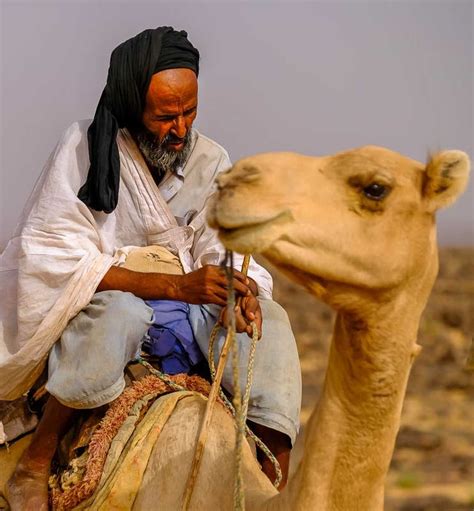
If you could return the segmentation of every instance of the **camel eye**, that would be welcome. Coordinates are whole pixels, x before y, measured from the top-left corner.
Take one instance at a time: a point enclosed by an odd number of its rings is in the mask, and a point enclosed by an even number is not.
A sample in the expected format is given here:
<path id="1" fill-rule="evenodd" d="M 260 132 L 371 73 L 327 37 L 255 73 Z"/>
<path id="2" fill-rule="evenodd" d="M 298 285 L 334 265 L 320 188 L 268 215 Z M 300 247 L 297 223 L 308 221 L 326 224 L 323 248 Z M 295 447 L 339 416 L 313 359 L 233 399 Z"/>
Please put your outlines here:
<path id="1" fill-rule="evenodd" d="M 363 188 L 363 192 L 366 197 L 372 200 L 381 200 L 387 196 L 390 190 L 389 186 L 382 185 L 378 183 L 373 183 Z"/>

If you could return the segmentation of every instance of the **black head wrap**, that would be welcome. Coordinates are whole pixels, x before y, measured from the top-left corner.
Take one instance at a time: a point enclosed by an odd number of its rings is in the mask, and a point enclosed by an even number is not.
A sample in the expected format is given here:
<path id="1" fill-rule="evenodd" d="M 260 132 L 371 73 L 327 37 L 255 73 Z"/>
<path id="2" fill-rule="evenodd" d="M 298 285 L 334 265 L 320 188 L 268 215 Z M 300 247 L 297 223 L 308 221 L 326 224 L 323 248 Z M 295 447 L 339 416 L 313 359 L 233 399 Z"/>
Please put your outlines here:
<path id="1" fill-rule="evenodd" d="M 153 74 L 166 69 L 181 68 L 191 68 L 198 76 L 199 68 L 199 53 L 188 40 L 186 31 L 176 31 L 171 27 L 160 27 L 156 29 L 148 29 L 121 44 L 112 52 L 106 85 L 99 101 L 94 118 L 88 130 L 88 138 L 90 166 L 86 182 L 79 191 L 78 196 L 86 205 L 95 210 L 111 213 L 117 205 L 120 179 L 120 167 L 119 154 L 116 139 L 118 129 L 125 127 L 133 131 L 141 126 L 141 118 L 145 106 L 146 94 Z"/>

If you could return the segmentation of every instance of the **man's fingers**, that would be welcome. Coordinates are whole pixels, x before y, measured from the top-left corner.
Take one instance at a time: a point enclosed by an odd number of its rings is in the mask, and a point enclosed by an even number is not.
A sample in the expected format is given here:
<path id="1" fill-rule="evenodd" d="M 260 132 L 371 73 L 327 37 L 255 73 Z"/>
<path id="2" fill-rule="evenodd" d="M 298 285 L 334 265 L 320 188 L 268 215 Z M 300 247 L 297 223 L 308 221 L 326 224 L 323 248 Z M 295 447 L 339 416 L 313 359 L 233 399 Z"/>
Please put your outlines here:
<path id="1" fill-rule="evenodd" d="M 241 272 L 239 270 L 233 269 L 232 271 L 234 279 L 236 279 L 247 285 L 249 282 L 249 280 L 246 275 L 245 275 Z M 227 278 L 227 273 L 225 269 L 219 266 L 219 267 L 215 266 L 215 267 L 219 274 Z"/>
<path id="2" fill-rule="evenodd" d="M 236 331 L 240 333 L 242 332 L 246 332 L 248 327 L 248 323 L 243 316 L 240 307 L 239 307 L 237 308 L 236 309 L 235 315 L 236 325 Z"/>
<path id="3" fill-rule="evenodd" d="M 262 315 L 260 305 L 257 298 L 253 296 L 243 299 L 242 303 L 245 315 L 249 323 L 255 322 L 258 332 L 258 337 L 260 340 L 262 333 Z M 247 330 L 248 335 L 251 337 L 253 333 L 251 326 Z"/>
<path id="4" fill-rule="evenodd" d="M 232 284 L 235 292 L 239 295 L 243 296 L 247 296 L 251 291 L 249 287 L 240 281 L 238 279 L 234 278 Z M 226 292 L 227 292 L 228 286 L 228 282 L 227 280 L 223 280 L 220 284 L 225 291 Z"/>
<path id="5" fill-rule="evenodd" d="M 258 333 L 258 339 L 260 339 L 262 335 L 262 318 L 261 311 L 259 307 L 255 313 L 252 313 L 254 319 L 249 322 L 244 315 L 241 307 L 237 306 L 234 308 L 235 318 L 236 331 L 239 333 L 245 332 L 251 339 L 253 335 L 253 329 L 251 324 L 251 321 L 255 321 Z M 228 306 L 221 311 L 219 322 L 227 328 L 229 324 Z"/>
<path id="6" fill-rule="evenodd" d="M 255 322 L 257 327 L 258 333 L 258 339 L 260 340 L 262 336 L 262 328 L 263 320 L 260 308 L 256 313 L 255 316 Z"/>
<path id="7" fill-rule="evenodd" d="M 233 270 L 233 283 L 234 287 L 240 286 L 244 286 L 245 288 L 250 289 L 249 285 L 250 281 L 248 277 L 247 277 L 242 273 L 237 270 Z"/>
<path id="8" fill-rule="evenodd" d="M 235 269 L 233 269 L 233 273 L 234 277 L 235 278 L 239 280 L 245 284 L 248 284 L 249 282 L 249 281 L 246 275 L 245 275 L 241 272 Z"/>
<path id="9" fill-rule="evenodd" d="M 257 298 L 252 295 L 247 297 L 243 298 L 242 302 L 242 306 L 245 315 L 248 320 L 251 321 L 255 320 L 257 310 L 259 310 L 260 306 Z"/>
<path id="10" fill-rule="evenodd" d="M 232 284 L 234 289 L 236 293 L 243 296 L 247 296 L 251 291 L 248 284 L 250 283 L 249 279 L 243 274 L 237 270 L 233 270 L 233 279 Z M 214 283 L 227 291 L 229 284 L 227 276 L 223 268 L 219 267 L 214 267 L 216 272 L 214 275 Z"/>
<path id="11" fill-rule="evenodd" d="M 207 303 L 212 303 L 216 305 L 218 305 L 222 307 L 225 307 L 227 303 L 227 300 L 217 295 L 215 295 L 213 299 Z"/>
<path id="12" fill-rule="evenodd" d="M 235 322 L 236 330 L 238 333 L 245 332 L 247 331 L 248 323 L 242 313 L 242 310 L 240 306 L 236 306 L 234 310 L 235 314 Z"/>
<path id="13" fill-rule="evenodd" d="M 238 280 L 234 278 L 233 281 L 233 286 L 236 293 L 243 296 L 248 296 L 251 292 L 248 286 L 244 284 Z"/>
<path id="14" fill-rule="evenodd" d="M 242 314 L 240 307 L 236 306 L 234 310 L 235 318 L 235 322 L 236 332 L 240 333 L 241 332 L 246 332 L 248 324 Z M 228 327 L 230 322 L 229 312 L 229 308 L 227 305 L 222 311 L 220 317 L 220 321 L 224 326 Z"/>
<path id="15" fill-rule="evenodd" d="M 242 313 L 247 324 L 247 325 L 244 331 L 248 334 L 249 338 L 253 336 L 253 331 L 251 323 L 254 322 L 257 328 L 258 333 L 258 337 L 260 340 L 262 333 L 262 317 L 260 305 L 257 298 L 252 295 L 251 296 L 243 298 L 241 303 Z"/>

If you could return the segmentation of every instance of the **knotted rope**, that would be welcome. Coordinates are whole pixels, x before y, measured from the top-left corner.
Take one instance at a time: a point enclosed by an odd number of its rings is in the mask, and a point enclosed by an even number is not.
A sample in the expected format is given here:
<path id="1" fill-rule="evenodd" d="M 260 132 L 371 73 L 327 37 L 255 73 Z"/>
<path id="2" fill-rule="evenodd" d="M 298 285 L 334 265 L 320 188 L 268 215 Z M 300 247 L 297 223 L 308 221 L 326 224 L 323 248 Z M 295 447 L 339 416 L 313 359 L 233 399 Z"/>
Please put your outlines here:
<path id="1" fill-rule="evenodd" d="M 253 332 L 249 353 L 248 367 L 246 384 L 243 401 L 242 410 L 242 419 L 246 436 L 252 439 L 256 445 L 266 456 L 272 463 L 274 467 L 276 476 L 273 485 L 278 488 L 282 479 L 282 474 L 279 462 L 263 441 L 248 427 L 246 423 L 248 406 L 253 376 L 253 369 L 255 357 L 255 353 L 258 340 L 258 329 L 253 321 L 251 324 Z M 213 357 L 215 341 L 221 326 L 217 324 L 213 329 L 210 336 L 210 340 L 208 352 L 210 372 L 212 380 L 214 381 L 216 371 Z M 221 388 L 219 396 L 226 407 L 227 407 L 234 417 L 236 416 L 236 410 Z M 242 454 L 236 453 L 240 456 Z"/>

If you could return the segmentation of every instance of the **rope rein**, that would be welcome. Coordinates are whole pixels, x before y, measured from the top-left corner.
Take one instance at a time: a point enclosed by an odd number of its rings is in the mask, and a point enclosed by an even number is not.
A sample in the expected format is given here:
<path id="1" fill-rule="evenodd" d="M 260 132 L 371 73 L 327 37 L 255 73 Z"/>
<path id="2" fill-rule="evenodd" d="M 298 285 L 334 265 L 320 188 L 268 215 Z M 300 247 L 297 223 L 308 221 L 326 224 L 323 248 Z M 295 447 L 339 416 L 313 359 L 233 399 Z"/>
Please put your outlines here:
<path id="1" fill-rule="evenodd" d="M 235 411 L 236 433 L 235 458 L 234 506 L 234 511 L 244 511 L 245 507 L 245 499 L 243 478 L 242 471 L 242 448 L 245 431 L 245 420 L 243 416 L 243 408 L 240 384 L 239 365 L 239 353 L 236 338 L 236 320 L 235 313 L 236 305 L 233 284 L 233 253 L 226 249 L 226 256 L 224 261 L 226 274 L 228 282 L 227 311 L 229 315 L 229 322 L 228 331 L 230 335 L 230 343 L 232 351 L 233 398 L 233 404 Z M 240 298 L 236 304 L 240 305 Z M 248 265 L 244 272 L 247 273 Z"/>
<path id="2" fill-rule="evenodd" d="M 273 484 L 277 489 L 280 484 L 282 479 L 282 472 L 278 461 L 270 450 L 266 445 L 246 424 L 246 418 L 253 375 L 253 369 L 256 347 L 258 340 L 258 331 L 254 322 L 252 322 L 253 334 L 249 353 L 249 357 L 247 379 L 245 392 L 244 396 L 243 405 L 245 412 L 244 418 L 245 430 L 246 435 L 253 440 L 256 445 L 266 456 L 272 463 L 274 467 L 276 476 Z M 215 366 L 214 359 L 211 355 L 214 351 L 214 347 L 217 334 L 222 327 L 216 324 L 211 333 L 208 353 L 211 376 L 214 381 L 215 374 Z M 221 388 L 219 396 L 226 407 L 232 414 L 235 418 L 236 412 L 232 404 Z"/>

